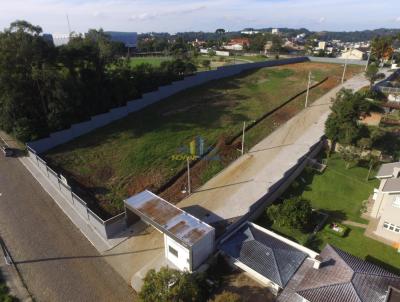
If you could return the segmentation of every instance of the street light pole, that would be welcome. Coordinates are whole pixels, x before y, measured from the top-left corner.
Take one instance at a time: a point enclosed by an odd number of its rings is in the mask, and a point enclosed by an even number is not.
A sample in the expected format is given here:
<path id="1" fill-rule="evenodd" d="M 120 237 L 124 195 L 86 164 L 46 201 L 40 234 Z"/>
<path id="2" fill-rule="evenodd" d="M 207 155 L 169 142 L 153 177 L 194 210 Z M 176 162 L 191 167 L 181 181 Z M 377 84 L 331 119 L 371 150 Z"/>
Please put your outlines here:
<path id="1" fill-rule="evenodd" d="M 367 62 L 365 68 L 365 70 L 366 72 L 369 64 L 370 58 L 372 51 L 372 47 L 371 45 L 370 51 L 368 55 Z"/>
<path id="2" fill-rule="evenodd" d="M 191 185 L 190 170 L 190 164 L 189 157 L 187 157 L 187 174 L 188 180 L 187 178 L 188 184 L 188 193 L 190 196 L 191 192 Z"/>
<path id="3" fill-rule="evenodd" d="M 306 95 L 305 108 L 307 108 L 309 95 L 309 91 L 311 82 L 311 71 L 309 72 L 308 81 L 307 90 Z"/>
<path id="4" fill-rule="evenodd" d="M 242 155 L 244 154 L 244 150 L 245 134 L 246 123 L 244 120 L 243 125 L 242 140 L 241 153 Z"/>
<path id="5" fill-rule="evenodd" d="M 345 63 L 342 76 L 341 83 L 342 85 L 344 82 L 344 80 L 347 66 L 348 58 L 348 56 L 346 56 L 345 61 Z M 349 56 L 350 55 L 351 57 L 352 50 L 351 48 Z"/>

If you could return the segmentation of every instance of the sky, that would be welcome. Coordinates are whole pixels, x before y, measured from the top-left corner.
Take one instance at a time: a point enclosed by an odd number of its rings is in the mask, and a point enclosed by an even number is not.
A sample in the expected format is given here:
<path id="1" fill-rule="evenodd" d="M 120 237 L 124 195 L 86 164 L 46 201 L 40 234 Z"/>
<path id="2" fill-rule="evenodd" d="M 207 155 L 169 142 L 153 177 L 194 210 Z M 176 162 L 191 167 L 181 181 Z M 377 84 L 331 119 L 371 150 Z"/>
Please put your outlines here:
<path id="1" fill-rule="evenodd" d="M 334 1 L 328 0 L 81 0 L 0 0 L 0 31 L 7 27 L 15 20 L 25 20 L 42 27 L 44 32 L 51 33 L 68 33 L 67 14 L 70 22 L 71 30 L 82 33 L 91 28 L 109 30 L 145 32 L 168 32 L 173 33 L 185 31 L 214 31 L 218 28 L 223 28 L 228 31 L 239 30 L 249 27 L 254 28 L 280 27 L 299 28 L 304 27 L 311 30 L 348 31 L 381 28 L 400 28 L 400 0 L 338 0 Z"/>

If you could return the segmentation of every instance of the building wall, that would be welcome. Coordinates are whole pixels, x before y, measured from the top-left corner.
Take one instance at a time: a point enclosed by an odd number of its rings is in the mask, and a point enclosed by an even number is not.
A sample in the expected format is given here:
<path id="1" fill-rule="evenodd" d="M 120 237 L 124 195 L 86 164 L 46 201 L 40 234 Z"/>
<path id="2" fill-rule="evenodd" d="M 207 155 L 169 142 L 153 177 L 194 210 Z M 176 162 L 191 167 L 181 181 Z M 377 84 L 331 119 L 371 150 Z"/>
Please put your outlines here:
<path id="1" fill-rule="evenodd" d="M 193 270 L 197 269 L 214 251 L 215 245 L 215 231 L 212 231 L 202 238 L 202 240 L 196 243 L 192 248 L 192 264 Z"/>
<path id="2" fill-rule="evenodd" d="M 165 233 L 164 236 L 164 243 L 165 257 L 171 262 L 178 268 L 183 271 L 185 270 L 190 271 L 190 253 L 189 249 L 186 248 L 167 235 Z M 173 248 L 178 254 L 178 256 L 177 256 L 170 252 L 170 251 L 169 247 Z"/>
<path id="3" fill-rule="evenodd" d="M 393 203 L 396 197 L 400 196 L 400 194 L 389 194 L 387 193 L 382 195 L 382 202 L 378 214 L 380 218 L 377 228 L 375 232 L 378 236 L 380 236 L 390 240 L 400 242 L 400 232 L 396 232 L 393 230 L 389 230 L 386 228 L 384 228 L 384 223 L 386 222 L 390 224 L 393 224 L 400 227 L 400 208 L 393 206 Z"/>

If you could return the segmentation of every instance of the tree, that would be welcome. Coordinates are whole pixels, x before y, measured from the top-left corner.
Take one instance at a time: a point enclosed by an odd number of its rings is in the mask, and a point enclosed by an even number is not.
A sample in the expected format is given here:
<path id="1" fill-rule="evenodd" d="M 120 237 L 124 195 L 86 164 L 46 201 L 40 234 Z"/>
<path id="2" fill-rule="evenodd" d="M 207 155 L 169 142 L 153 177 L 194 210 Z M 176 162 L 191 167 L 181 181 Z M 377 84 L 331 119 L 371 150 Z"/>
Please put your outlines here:
<path id="1" fill-rule="evenodd" d="M 215 32 L 218 38 L 218 46 L 219 48 L 222 44 L 222 41 L 225 34 L 225 29 L 221 28 L 220 28 L 215 31 Z"/>
<path id="2" fill-rule="evenodd" d="M 209 60 L 202 60 L 202 66 L 206 68 L 210 69 L 211 63 L 211 61 Z"/>
<path id="3" fill-rule="evenodd" d="M 348 169 L 352 166 L 350 165 L 357 165 L 360 159 L 360 158 L 359 154 L 355 151 L 348 148 L 342 148 L 339 153 L 341 157 L 346 163 L 346 169 Z"/>
<path id="4" fill-rule="evenodd" d="M 371 45 L 371 50 L 372 54 L 377 60 L 381 62 L 385 59 L 386 59 L 390 58 L 393 52 L 392 44 L 393 40 L 393 36 L 378 36 L 373 39 Z"/>
<path id="5" fill-rule="evenodd" d="M 311 219 L 312 209 L 310 202 L 299 197 L 295 197 L 283 201 L 282 203 L 277 205 L 273 205 L 267 208 L 267 215 L 271 221 L 273 221 L 282 226 L 292 227 L 298 229 L 302 229 L 306 227 L 309 223 Z"/>
<path id="6" fill-rule="evenodd" d="M 370 82 L 370 90 L 372 90 L 374 84 L 377 79 L 377 77 L 379 70 L 378 66 L 374 63 L 371 63 L 367 68 L 367 69 L 365 72 L 366 79 L 367 78 Z"/>
<path id="7" fill-rule="evenodd" d="M 214 57 L 216 55 L 216 51 L 212 49 L 209 49 L 207 53 L 209 55 L 207 56 Z"/>
<path id="8" fill-rule="evenodd" d="M 372 147 L 372 139 L 368 137 L 364 137 L 360 139 L 357 142 L 357 146 L 361 148 L 362 150 L 369 149 Z"/>
<path id="9" fill-rule="evenodd" d="M 157 273 L 154 269 L 149 270 L 143 280 L 143 285 L 139 297 L 142 302 L 162 302 L 166 301 L 187 302 L 191 301 L 196 302 L 205 300 L 203 285 L 203 277 L 198 274 L 194 274 L 187 272 L 183 272 L 163 266 Z"/>
<path id="10" fill-rule="evenodd" d="M 272 45 L 270 51 L 276 53 L 280 53 L 278 52 L 282 51 L 282 41 L 281 37 L 277 35 L 273 35 L 272 40 Z"/>
<path id="11" fill-rule="evenodd" d="M 363 132 L 363 127 L 358 122 L 361 113 L 368 114 L 371 108 L 371 103 L 365 100 L 364 95 L 358 92 L 354 93 L 350 90 L 343 89 L 338 93 L 334 102 L 331 107 L 332 111 L 329 116 L 325 124 L 325 134 L 333 143 L 338 142 L 344 145 L 348 145 L 355 144 L 360 137 L 361 139 Z"/>
<path id="12" fill-rule="evenodd" d="M 209 301 L 212 302 L 242 302 L 243 300 L 240 295 L 232 292 L 227 291 L 223 291 L 222 293 L 215 296 L 213 300 Z"/>

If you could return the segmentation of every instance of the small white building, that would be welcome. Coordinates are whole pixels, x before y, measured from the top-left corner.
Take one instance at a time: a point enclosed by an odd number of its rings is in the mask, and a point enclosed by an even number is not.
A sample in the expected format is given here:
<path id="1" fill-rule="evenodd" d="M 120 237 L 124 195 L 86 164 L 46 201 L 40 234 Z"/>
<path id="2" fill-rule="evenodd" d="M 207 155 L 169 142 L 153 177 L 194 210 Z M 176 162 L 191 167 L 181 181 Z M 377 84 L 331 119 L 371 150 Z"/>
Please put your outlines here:
<path id="1" fill-rule="evenodd" d="M 126 217 L 128 224 L 132 224 L 140 219 L 146 223 L 153 226 L 159 231 L 164 234 L 164 240 L 165 258 L 177 268 L 183 271 L 187 271 L 191 272 L 195 270 L 214 252 L 215 240 L 215 229 L 207 224 L 175 206 L 149 191 L 146 190 L 124 201 L 125 207 Z"/>
<path id="2" fill-rule="evenodd" d="M 340 57 L 342 59 L 359 60 L 364 60 L 366 57 L 366 53 L 358 49 L 349 49 L 347 50 L 342 52 L 342 53 Z"/>
<path id="3" fill-rule="evenodd" d="M 319 41 L 318 44 L 317 50 L 325 50 L 327 45 L 328 44 L 324 41 Z"/>
<path id="4" fill-rule="evenodd" d="M 279 29 L 277 28 L 273 28 L 271 31 L 272 34 L 274 34 L 278 35 L 279 33 Z"/>

